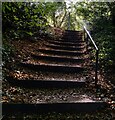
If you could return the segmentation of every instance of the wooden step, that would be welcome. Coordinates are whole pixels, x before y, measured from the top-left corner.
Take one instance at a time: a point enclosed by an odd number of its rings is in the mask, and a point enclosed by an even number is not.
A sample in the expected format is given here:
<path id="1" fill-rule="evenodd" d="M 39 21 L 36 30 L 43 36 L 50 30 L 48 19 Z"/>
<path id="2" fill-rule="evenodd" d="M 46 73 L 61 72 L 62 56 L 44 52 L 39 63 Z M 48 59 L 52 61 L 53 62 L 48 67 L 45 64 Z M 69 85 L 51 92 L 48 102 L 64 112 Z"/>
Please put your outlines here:
<path id="1" fill-rule="evenodd" d="M 7 76 L 6 79 L 10 84 L 26 88 L 71 88 L 82 87 L 84 86 L 85 88 L 85 84 L 86 80 L 83 78 L 80 79 L 80 78 L 76 80 L 69 80 L 71 79 L 67 80 L 63 80 L 58 78 L 59 79 L 53 79 L 52 81 L 52 77 L 50 80 L 41 79 L 43 80 L 37 79 L 30 79 L 32 78 L 28 79 L 26 79 L 24 78 L 23 80 L 23 75 L 21 79 L 14 78 L 13 76 Z"/>
<path id="2" fill-rule="evenodd" d="M 107 105 L 107 103 L 103 101 L 99 98 L 94 95 L 89 90 L 89 92 L 84 88 L 76 88 L 56 89 L 51 88 L 47 89 L 33 88 L 26 88 L 26 89 L 22 87 L 16 88 L 16 89 L 18 91 L 13 91 L 15 88 L 16 87 L 12 86 L 10 91 L 8 91 L 8 94 L 11 90 L 12 91 L 10 94 L 11 95 L 13 95 L 13 100 L 11 97 L 6 103 L 5 99 L 2 100 L 3 106 L 2 105 L 3 113 L 4 114 L 20 112 L 28 113 L 28 112 L 32 113 L 37 112 L 37 113 L 42 112 L 52 112 L 50 111 L 57 112 L 94 112 L 98 110 L 104 109 Z"/>
<path id="3" fill-rule="evenodd" d="M 94 112 L 104 109 L 108 106 L 108 104 L 102 101 L 95 101 L 91 99 L 86 99 L 81 97 L 81 98 L 80 102 L 78 99 L 78 101 L 76 100 L 68 102 L 51 103 L 44 102 L 32 104 L 17 103 L 13 104 L 13 103 L 6 104 L 2 104 L 2 113 L 3 115 L 20 112 L 21 113 L 40 113 L 55 112 L 76 112 L 81 113 L 85 112 L 86 113 L 90 112 Z"/>
<path id="4" fill-rule="evenodd" d="M 83 41 L 80 37 L 80 39 L 71 40 L 62 38 L 61 39 L 53 40 L 52 41 L 61 42 L 66 43 L 70 42 L 68 43 L 82 43 Z M 50 41 L 52 40 L 48 40 Z"/>
<path id="5" fill-rule="evenodd" d="M 77 37 L 81 36 L 79 37 L 83 36 L 83 32 L 77 31 L 65 31 L 64 34 L 64 36 L 74 36 L 72 37 L 76 36 L 74 37 L 78 36 Z"/>
<path id="6" fill-rule="evenodd" d="M 83 36 L 83 33 L 81 32 L 70 32 L 66 31 L 66 33 L 65 31 L 63 35 L 74 35 L 79 36 Z"/>
<path id="7" fill-rule="evenodd" d="M 33 104 L 17 104 L 19 103 L 15 104 L 2 104 L 2 109 L 3 115 L 6 114 L 19 112 L 24 113 L 39 113 L 54 112 L 79 112 L 77 113 L 81 112 L 80 113 L 86 112 L 84 113 L 89 112 L 95 112 L 106 108 L 107 107 L 107 103 L 103 102 L 97 102 L 99 101 L 91 102 L 87 102 L 83 101 L 85 102 L 72 103 L 74 102 L 68 103 L 51 103 L 47 104 L 49 103 Z"/>
<path id="8" fill-rule="evenodd" d="M 62 39 L 67 40 L 65 39 L 75 40 L 79 40 L 77 41 L 82 40 L 83 36 L 81 35 L 72 34 L 68 34 L 63 36 L 62 35 Z"/>
<path id="9" fill-rule="evenodd" d="M 79 31 L 71 30 L 65 30 L 65 33 L 68 33 L 73 34 L 71 33 L 76 34 L 83 34 L 83 31 Z"/>
<path id="10" fill-rule="evenodd" d="M 37 52 L 41 52 L 47 54 L 61 55 L 67 56 L 65 55 L 70 56 L 76 56 L 85 55 L 86 51 L 85 50 L 83 51 L 71 51 L 67 50 L 53 49 L 47 49 L 49 48 L 43 49 L 42 48 L 37 50 L 39 51 Z"/>
<path id="11" fill-rule="evenodd" d="M 83 43 L 73 44 L 69 44 L 57 42 L 50 42 L 43 44 L 45 45 L 49 46 L 47 45 L 55 46 L 59 46 L 65 48 L 72 49 L 76 48 L 75 49 L 79 48 L 77 49 L 81 48 L 85 48 L 86 46 L 87 45 Z"/>
<path id="12" fill-rule="evenodd" d="M 59 46 L 61 47 L 72 48 L 85 48 L 86 46 L 86 44 L 79 43 L 76 45 L 77 44 L 73 45 L 66 45 L 53 43 L 44 43 L 44 45 Z"/>
<path id="13" fill-rule="evenodd" d="M 45 46 L 50 48 L 64 50 L 75 51 L 80 50 L 84 50 L 85 48 L 85 46 L 78 46 L 74 47 L 73 45 L 73 47 L 69 46 L 64 46 L 52 44 L 45 44 Z"/>
<path id="14" fill-rule="evenodd" d="M 47 40 L 48 43 L 50 44 L 50 43 L 58 45 L 62 45 L 71 46 L 79 46 L 87 44 L 84 42 L 86 41 L 75 42 L 65 41 L 67 42 L 63 41 L 59 41 L 53 40 L 55 41 L 51 40 Z"/>
<path id="15" fill-rule="evenodd" d="M 66 35 L 61 38 L 65 41 L 68 41 L 73 42 L 78 41 L 82 41 L 83 36 L 82 38 L 82 36 L 70 35 Z"/>
<path id="16" fill-rule="evenodd" d="M 39 53 L 40 54 L 36 53 L 32 53 L 31 55 L 32 57 L 37 59 L 40 60 L 46 60 L 51 61 L 64 62 L 71 62 L 75 63 L 82 62 L 80 63 L 85 62 L 86 58 L 87 59 L 84 55 L 84 57 L 74 57 L 64 56 L 54 55 L 56 56 L 52 55 L 45 54 Z"/>
<path id="17" fill-rule="evenodd" d="M 50 71 L 57 72 L 70 72 L 68 73 L 77 72 L 78 73 L 82 71 L 83 72 L 86 68 L 81 65 L 68 65 L 64 64 L 66 65 L 62 64 L 56 64 L 48 63 L 42 62 L 44 63 L 40 62 L 35 62 L 34 64 L 33 60 L 31 63 L 31 61 L 27 61 L 25 62 L 21 62 L 21 66 L 22 65 L 26 67 L 28 67 L 34 70 Z"/>
<path id="18" fill-rule="evenodd" d="M 38 85 L 40 80 L 42 82 L 39 84 L 46 83 L 47 83 L 46 87 L 49 84 L 50 87 L 50 83 L 49 81 L 51 81 L 52 88 L 53 86 L 53 80 L 54 82 L 54 83 L 57 82 L 61 83 L 59 84 L 60 87 L 61 85 L 63 89 L 63 86 L 61 84 L 62 83 L 66 88 L 68 86 L 66 86 L 67 84 L 71 86 L 69 87 L 73 87 L 75 85 L 77 88 L 77 85 L 81 85 L 80 86 L 85 84 L 86 80 L 88 79 L 87 74 L 86 72 L 82 72 L 82 74 L 80 73 L 74 73 L 76 72 L 72 73 L 57 72 L 51 71 L 53 72 L 47 71 L 39 71 L 41 70 L 35 71 L 31 69 L 25 69 L 25 67 L 20 67 L 22 68 L 18 68 L 18 70 L 10 71 L 10 73 L 5 77 L 7 77 L 7 81 L 17 84 L 18 84 L 19 81 L 19 85 L 20 84 L 26 81 L 32 83 L 31 85 L 30 83 L 30 87 L 33 83 L 34 86 L 34 83 L 36 87 L 37 83 L 38 80 Z M 55 88 L 57 86 L 58 88 L 58 85 L 57 84 L 54 84 Z M 23 85 L 26 86 L 26 85 L 29 86 L 26 84 Z M 74 85 L 72 84 L 75 83 Z M 23 80 L 25 81 L 22 81 Z M 47 82 L 48 81 L 48 84 Z M 68 84 L 69 83 L 71 84 Z"/>

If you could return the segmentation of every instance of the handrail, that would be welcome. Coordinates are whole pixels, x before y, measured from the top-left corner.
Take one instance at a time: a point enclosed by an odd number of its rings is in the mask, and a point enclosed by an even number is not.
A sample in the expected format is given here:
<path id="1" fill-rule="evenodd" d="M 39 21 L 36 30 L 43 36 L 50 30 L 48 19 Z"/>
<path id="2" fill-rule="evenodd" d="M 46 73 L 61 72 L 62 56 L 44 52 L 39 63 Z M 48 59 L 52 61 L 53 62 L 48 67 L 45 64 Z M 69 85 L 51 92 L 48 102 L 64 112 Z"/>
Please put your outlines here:
<path id="1" fill-rule="evenodd" d="M 84 29 L 92 42 L 96 50 L 98 50 L 98 48 L 91 36 L 89 32 L 84 25 Z"/>
<path id="2" fill-rule="evenodd" d="M 92 38 L 89 32 L 85 26 L 84 25 L 84 29 L 88 36 L 87 39 L 88 41 L 88 37 L 89 37 L 94 46 L 96 51 L 96 55 L 94 56 L 96 56 L 95 69 L 95 86 L 97 90 L 97 86 L 98 78 L 97 76 L 98 72 L 98 58 L 99 50 L 96 44 Z M 85 39 L 85 35 L 84 33 L 84 37 Z"/>

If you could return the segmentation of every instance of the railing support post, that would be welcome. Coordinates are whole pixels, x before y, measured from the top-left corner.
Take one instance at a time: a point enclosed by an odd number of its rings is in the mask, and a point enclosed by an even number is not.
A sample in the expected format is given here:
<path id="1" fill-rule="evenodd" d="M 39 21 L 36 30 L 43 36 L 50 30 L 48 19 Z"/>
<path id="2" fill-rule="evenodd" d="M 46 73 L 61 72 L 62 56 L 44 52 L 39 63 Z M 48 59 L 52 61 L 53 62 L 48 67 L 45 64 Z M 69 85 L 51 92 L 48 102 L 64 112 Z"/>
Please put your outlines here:
<path id="1" fill-rule="evenodd" d="M 86 37 L 85 36 L 85 29 L 83 29 L 83 38 L 84 36 L 83 40 L 85 41 Z"/>
<path id="2" fill-rule="evenodd" d="M 86 44 L 89 44 L 87 43 L 88 41 L 87 37 L 88 38 L 89 38 L 93 44 L 95 48 L 96 52 L 95 58 L 96 57 L 95 70 L 95 87 L 97 92 L 98 86 L 97 87 L 98 79 L 98 58 L 99 50 L 97 46 L 91 36 L 89 32 L 84 25 L 84 29 L 87 34 L 86 40 Z"/>
<path id="3" fill-rule="evenodd" d="M 86 43 L 86 49 L 88 53 L 88 36 L 85 31 L 85 28 L 83 32 L 84 34 L 84 40 Z"/>
<path id="4" fill-rule="evenodd" d="M 99 50 L 96 50 L 96 58 L 95 71 L 95 85 L 97 91 L 97 89 L 98 77 L 98 58 Z"/>
<path id="5" fill-rule="evenodd" d="M 87 46 L 86 47 L 88 53 L 89 42 L 88 44 L 88 35 L 86 35 L 86 42 Z"/>

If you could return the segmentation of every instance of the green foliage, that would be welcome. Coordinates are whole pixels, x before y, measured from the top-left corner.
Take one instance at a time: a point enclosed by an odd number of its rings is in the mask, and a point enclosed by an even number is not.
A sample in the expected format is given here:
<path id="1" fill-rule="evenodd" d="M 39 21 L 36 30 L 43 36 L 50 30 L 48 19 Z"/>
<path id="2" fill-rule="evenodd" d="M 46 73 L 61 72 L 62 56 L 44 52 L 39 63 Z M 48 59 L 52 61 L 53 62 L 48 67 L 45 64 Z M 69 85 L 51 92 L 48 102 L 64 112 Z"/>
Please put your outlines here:
<path id="1" fill-rule="evenodd" d="M 13 3 L 8 2 L 4 2 L 3 4 L 2 2 L 2 12 L 3 20 L 2 24 L 3 28 L 3 37 L 15 39 L 18 38 L 24 38 L 24 37 L 28 38 L 44 34 L 49 34 L 49 29 L 47 29 L 49 25 L 52 26 L 57 27 L 61 27 L 67 29 L 68 17 L 68 11 L 67 6 L 68 5 L 63 2 L 45 2 L 47 3 L 40 2 L 36 3 L 22 2 L 11 2 Z M 81 27 L 81 25 L 87 24 L 86 20 L 90 23 L 92 30 L 94 38 L 99 47 L 100 51 L 99 57 L 101 62 L 108 64 L 114 64 L 115 58 L 114 52 L 115 52 L 114 38 L 115 38 L 114 32 L 115 30 L 114 24 L 115 16 L 115 12 L 113 12 L 115 8 L 115 6 L 113 3 L 101 2 L 79 2 L 75 4 L 71 3 L 69 8 L 71 13 L 70 15 L 71 29 L 77 29 Z M 85 21 L 86 23 L 83 22 Z"/>
<path id="2" fill-rule="evenodd" d="M 108 3 L 110 2 L 89 2 L 85 1 L 87 2 L 80 2 L 75 4 L 74 7 L 74 12 L 73 16 L 75 16 L 75 12 L 77 16 L 76 23 L 77 21 L 81 25 L 79 26 L 88 25 L 88 26 L 93 34 L 94 41 L 95 41 L 99 48 L 99 58 L 101 65 L 105 66 L 114 65 L 115 65 L 115 42 L 114 44 L 115 38 L 115 34 L 114 36 L 115 30 L 115 12 L 113 12 L 115 9 L 115 7 L 114 2 Z M 80 23 L 80 21 L 81 18 L 83 21 Z M 75 21 L 75 20 L 76 19 L 72 20 Z M 79 24 L 77 24 L 78 27 Z M 75 24 L 74 25 L 75 27 Z"/>
<path id="3" fill-rule="evenodd" d="M 64 22 L 63 18 L 64 20 L 66 16 L 65 17 L 66 11 L 66 4 L 63 2 L 46 2 L 48 3 L 44 3 L 45 6 L 44 10 L 45 10 L 46 19 L 47 18 L 50 25 L 52 26 L 53 25 L 55 27 L 61 27 L 62 25 L 63 20 Z"/>
<path id="4" fill-rule="evenodd" d="M 28 3 L 20 2 L 5 2 L 3 3 L 2 4 L 2 12 L 3 20 L 2 18 L 3 22 L 3 35 L 6 37 L 13 38 L 17 38 L 28 37 L 32 36 L 37 32 L 39 32 L 42 28 L 42 30 L 45 29 L 47 21 L 44 17 L 42 11 L 41 12 L 39 8 L 40 4 L 29 3 L 27 2 Z"/>
<path id="5" fill-rule="evenodd" d="M 12 62 L 12 59 L 14 48 L 12 48 L 9 44 L 7 40 L 3 39 L 2 53 L 2 58 L 3 68 L 5 67 L 3 66 L 8 67 L 6 66 L 5 65 L 8 63 Z"/>
<path id="6" fill-rule="evenodd" d="M 45 2 L 47 3 L 40 2 L 36 3 L 24 2 L 3 2 L 2 4 L 3 28 L 3 36 L 9 38 L 21 38 L 25 37 L 27 38 L 41 34 L 46 32 L 49 25 L 57 27 L 62 25 L 63 19 L 63 14 L 65 11 L 64 3 L 62 2 Z"/>
<path id="7" fill-rule="evenodd" d="M 115 65 L 115 53 L 114 55 L 115 51 L 115 44 L 114 40 L 115 42 L 115 37 L 114 32 L 115 34 L 115 28 L 111 23 L 111 21 L 107 21 L 107 19 L 105 22 L 100 19 L 100 20 L 96 22 L 94 26 L 95 26 L 94 29 L 94 38 L 100 49 L 99 60 L 100 58 L 100 63 L 104 65 L 104 66 Z"/>

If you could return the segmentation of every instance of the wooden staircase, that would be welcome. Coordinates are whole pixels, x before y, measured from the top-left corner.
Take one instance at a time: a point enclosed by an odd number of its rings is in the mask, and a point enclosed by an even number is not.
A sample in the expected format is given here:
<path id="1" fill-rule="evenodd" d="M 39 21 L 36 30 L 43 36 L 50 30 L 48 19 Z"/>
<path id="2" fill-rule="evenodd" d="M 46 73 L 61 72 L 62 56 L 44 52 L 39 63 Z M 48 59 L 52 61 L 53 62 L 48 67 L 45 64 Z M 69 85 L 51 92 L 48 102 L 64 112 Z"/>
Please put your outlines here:
<path id="1" fill-rule="evenodd" d="M 36 112 L 47 112 L 51 111 L 62 112 L 73 112 L 71 111 L 80 112 L 91 112 L 102 109 L 108 105 L 105 102 L 100 100 L 93 95 L 89 90 L 88 92 L 86 86 L 85 88 L 86 83 L 88 80 L 88 70 L 89 61 L 87 52 L 86 47 L 86 43 L 83 39 L 83 33 L 79 31 L 74 31 L 66 30 L 64 36 L 59 40 L 47 40 L 43 47 L 31 53 L 31 59 L 27 60 L 28 61 L 24 60 L 20 61 L 20 65 L 25 71 L 24 75 L 26 74 L 26 76 L 19 78 L 20 77 L 14 77 L 14 75 L 10 75 L 6 78 L 10 83 L 21 87 L 26 91 L 24 92 L 30 94 L 29 101 L 28 101 L 21 103 L 20 102 L 14 103 L 12 102 L 7 104 L 3 104 L 3 114 L 6 114 L 10 112 L 31 112 L 29 113 Z M 30 93 L 33 91 L 34 95 Z M 32 74 L 32 78 L 30 74 L 30 72 Z M 29 79 L 26 77 L 27 76 L 29 76 Z M 41 93 L 38 91 L 42 91 Z M 45 91 L 47 92 L 42 92 Z"/>

